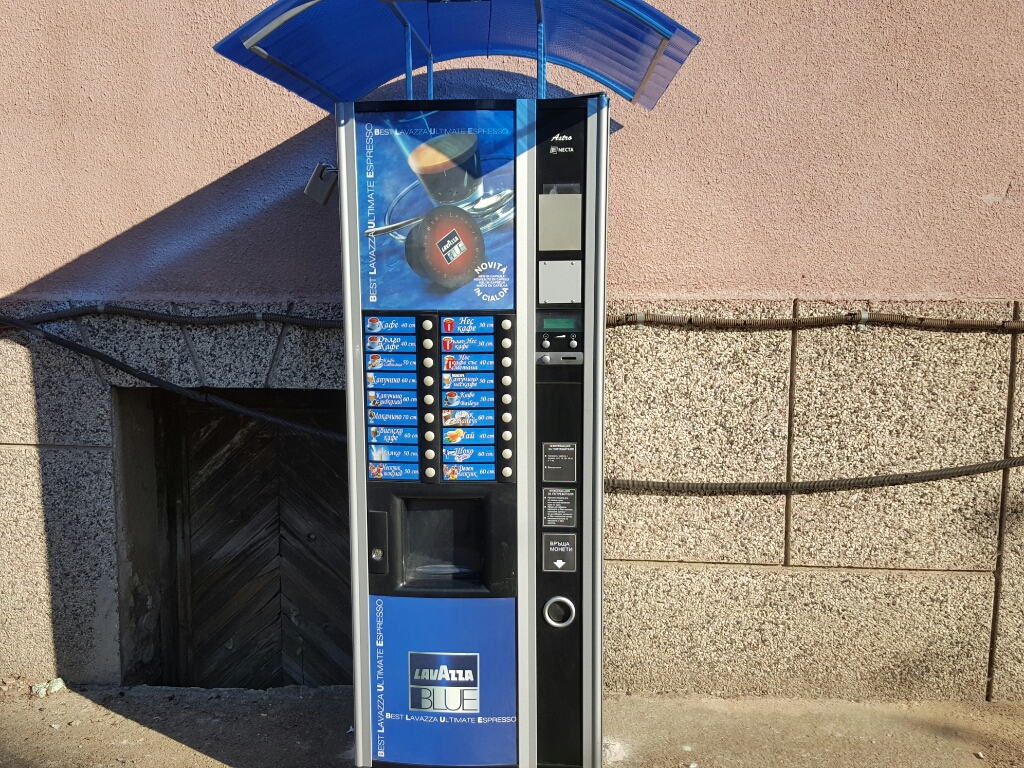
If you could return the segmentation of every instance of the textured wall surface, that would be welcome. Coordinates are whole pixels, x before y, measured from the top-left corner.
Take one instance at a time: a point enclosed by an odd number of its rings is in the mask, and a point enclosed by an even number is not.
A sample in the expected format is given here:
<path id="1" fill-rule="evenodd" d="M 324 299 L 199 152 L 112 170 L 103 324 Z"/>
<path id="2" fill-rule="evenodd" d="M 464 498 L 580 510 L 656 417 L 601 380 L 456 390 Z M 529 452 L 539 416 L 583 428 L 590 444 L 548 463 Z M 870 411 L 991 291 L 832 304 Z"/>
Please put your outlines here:
<path id="1" fill-rule="evenodd" d="M 15 332 L 0 333 L 0 502 L 0 676 L 19 674 L 46 680 L 58 674 L 73 682 L 120 683 L 121 674 L 116 517 L 111 421 L 111 386 L 140 386 L 140 382 L 119 371 Z M 215 328 L 183 327 L 116 317 L 93 317 L 46 326 L 71 340 L 89 344 L 139 368 L 184 386 L 344 388 L 344 365 L 341 333 L 254 324 Z M 152 303 L 141 305 L 151 309 L 207 314 L 268 310 L 341 318 L 340 306 L 317 304 L 268 306 Z M 0 313 L 27 316 L 69 306 L 64 302 L 0 302 Z"/>
<path id="2" fill-rule="evenodd" d="M 741 0 L 659 0 L 653 3 L 704 38 L 653 113 L 613 97 L 613 117 L 623 127 L 612 137 L 609 276 L 611 297 L 790 298 L 794 296 L 904 298 L 1006 297 L 1023 293 L 1024 277 L 1016 262 L 1023 215 L 1024 149 L 1016 129 L 1024 116 L 1024 4 L 1011 0 L 974 4 L 937 0 L 749 4 Z M 10 19 L 0 84 L 10 96 L 0 106 L 0 198 L 4 212 L 0 245 L 0 295 L 113 299 L 334 299 L 341 291 L 336 208 L 319 208 L 300 195 L 314 163 L 334 156 L 334 135 L 322 111 L 214 54 L 210 46 L 263 7 L 249 2 L 138 4 L 115 9 L 95 0 L 71 4 L 49 1 Z M 439 67 L 438 96 L 534 95 L 533 62 L 483 59 Z M 551 66 L 552 94 L 594 92 L 595 82 Z"/>
<path id="3" fill-rule="evenodd" d="M 993 698 L 1024 700 L 1024 480 L 1014 472 L 1000 534 L 1000 474 L 877 490 L 785 497 L 692 497 L 617 491 L 606 495 L 605 681 L 609 689 L 743 695 L 980 699 L 986 697 L 990 657 L 994 658 Z M 850 327 L 808 330 L 792 333 L 670 330 L 650 327 L 618 327 L 607 332 L 607 475 L 622 478 L 738 481 L 796 479 L 828 478 L 964 464 L 996 458 L 1004 453 L 1011 347 L 1009 335 Z M 0 414 L 0 672 L 116 682 L 120 672 L 110 384 L 136 385 L 124 375 L 9 332 L 0 337 L 0 395 L 9 406 Z M 184 328 L 123 318 L 93 317 L 54 327 L 179 383 L 250 387 L 338 388 L 344 385 L 342 333 L 259 324 Z M 799 303 L 803 316 L 866 308 L 952 317 L 1012 317 L 1007 302 L 944 302 L 885 304 Z M 662 302 L 609 307 L 724 317 L 785 317 L 793 313 L 793 302 Z M 317 317 L 341 317 L 340 305 L 310 302 L 275 304 L 142 304 L 192 314 L 276 310 Z M 1012 451 L 1024 453 L 1024 415 L 1018 375 Z M 0 302 L 0 313 L 30 314 L 58 305 Z M 992 645 L 994 605 L 1000 607 L 996 643 Z"/>

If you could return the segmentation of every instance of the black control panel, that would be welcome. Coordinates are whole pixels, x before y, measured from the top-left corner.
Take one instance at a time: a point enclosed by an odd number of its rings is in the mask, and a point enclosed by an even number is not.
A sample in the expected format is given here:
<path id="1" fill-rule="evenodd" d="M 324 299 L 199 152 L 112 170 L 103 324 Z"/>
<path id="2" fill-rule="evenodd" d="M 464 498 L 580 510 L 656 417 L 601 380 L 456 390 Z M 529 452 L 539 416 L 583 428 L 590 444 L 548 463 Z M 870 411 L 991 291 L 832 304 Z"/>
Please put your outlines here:
<path id="1" fill-rule="evenodd" d="M 584 310 L 582 285 L 585 266 L 584 215 L 586 200 L 586 108 L 544 108 L 539 104 L 537 120 L 538 273 L 535 352 L 536 372 L 536 417 L 537 601 L 539 615 L 537 637 L 538 762 L 543 765 L 580 766 L 583 760 L 582 643 L 586 614 L 583 591 L 583 571 L 588 567 L 582 522 L 584 443 Z"/>

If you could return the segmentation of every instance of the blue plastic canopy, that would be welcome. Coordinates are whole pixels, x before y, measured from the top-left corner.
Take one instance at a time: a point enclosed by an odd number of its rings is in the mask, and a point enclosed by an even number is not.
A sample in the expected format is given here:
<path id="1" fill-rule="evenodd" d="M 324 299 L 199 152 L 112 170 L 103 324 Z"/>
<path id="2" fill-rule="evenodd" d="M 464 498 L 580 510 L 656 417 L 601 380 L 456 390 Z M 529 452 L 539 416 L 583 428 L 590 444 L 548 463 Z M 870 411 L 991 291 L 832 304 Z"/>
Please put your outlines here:
<path id="1" fill-rule="evenodd" d="M 642 0 L 478 0 L 447 2 L 428 0 L 279 0 L 220 41 L 214 48 L 219 54 L 277 83 L 331 112 L 336 102 L 355 101 L 399 76 L 426 65 L 432 89 L 433 62 L 483 55 L 506 55 L 537 59 L 539 87 L 543 96 L 545 62 L 551 62 L 581 72 L 627 99 L 652 110 L 700 38 Z"/>

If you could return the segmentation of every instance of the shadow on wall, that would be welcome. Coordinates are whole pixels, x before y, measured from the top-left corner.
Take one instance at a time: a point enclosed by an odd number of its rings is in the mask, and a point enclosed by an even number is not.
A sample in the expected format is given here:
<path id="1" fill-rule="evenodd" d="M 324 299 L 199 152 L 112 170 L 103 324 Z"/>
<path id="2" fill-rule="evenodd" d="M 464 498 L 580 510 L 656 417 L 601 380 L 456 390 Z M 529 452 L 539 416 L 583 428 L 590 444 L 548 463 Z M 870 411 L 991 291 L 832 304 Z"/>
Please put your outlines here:
<path id="1" fill-rule="evenodd" d="M 0 364 L 8 353 L 19 360 L 19 373 L 0 377 L 2 388 L 16 387 L 25 393 L 25 423 L 11 428 L 0 423 L 0 481 L 16 478 L 16 517 L 27 522 L 17 531 L 31 546 L 25 562 L 40 563 L 36 590 L 14 584 L 13 603 L 24 607 L 26 621 L 39 621 L 39 632 L 17 629 L 19 641 L 36 647 L 18 653 L 16 663 L 37 679 L 54 672 L 71 684 L 121 684 L 122 667 L 118 637 L 118 563 L 115 498 L 124 491 L 115 487 L 111 440 L 111 388 L 108 375 L 90 361 L 23 334 L 7 331 L 0 336 L 15 343 L 0 346 Z M 301 298 L 336 303 L 342 294 L 337 200 L 319 207 L 301 192 L 315 164 L 335 158 L 333 116 L 328 116 L 286 141 L 5 299 L 6 311 L 26 315 L 65 307 L 77 301 L 201 302 L 218 300 L 267 302 Z M 462 69 L 436 73 L 436 98 L 534 98 L 537 86 L 533 77 L 487 69 Z M 145 361 L 145 369 L 172 379 L 181 368 L 181 349 L 149 340 L 153 347 L 163 349 L 168 359 Z M 82 324 L 68 322 L 47 326 L 52 331 L 83 343 Z M 397 81 L 368 96 L 373 99 L 404 99 L 404 81 Z M 49 616 L 26 606 L 38 599 L 49 603 Z M 159 337 L 154 325 L 139 322 L 141 333 Z M 415 82 L 417 97 L 426 93 L 425 76 Z M 551 98 L 575 95 L 549 85 Z M 0 522 L 9 523 L 0 507 Z M 0 494 L 9 494 L 1 481 Z"/>
<path id="2" fill-rule="evenodd" d="M 264 301 L 302 298 L 326 301 L 340 301 L 342 290 L 337 197 L 321 208 L 302 193 L 316 162 L 334 162 L 337 150 L 331 115 L 237 169 L 8 297 L 47 300 L 245 300 Z M 441 99 L 498 98 L 533 98 L 536 93 L 536 79 L 519 74 L 483 69 L 461 69 L 436 73 L 435 97 Z M 405 79 L 388 84 L 366 97 L 374 100 L 405 99 Z M 418 98 L 426 94 L 426 77 L 417 75 L 413 87 Z M 548 92 L 553 99 L 574 95 L 552 85 Z"/>

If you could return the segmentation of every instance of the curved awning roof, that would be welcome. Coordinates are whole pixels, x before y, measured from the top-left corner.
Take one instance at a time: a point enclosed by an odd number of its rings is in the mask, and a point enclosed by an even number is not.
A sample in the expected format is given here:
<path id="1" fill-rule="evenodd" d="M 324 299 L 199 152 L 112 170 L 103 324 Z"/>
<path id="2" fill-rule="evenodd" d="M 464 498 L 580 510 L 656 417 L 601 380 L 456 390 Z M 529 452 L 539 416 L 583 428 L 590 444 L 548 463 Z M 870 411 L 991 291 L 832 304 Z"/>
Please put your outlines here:
<path id="1" fill-rule="evenodd" d="M 229 59 L 277 83 L 331 112 L 338 101 L 355 101 L 402 74 L 435 62 L 480 55 L 506 55 L 538 59 L 541 80 L 545 60 L 581 72 L 622 96 L 652 110 L 700 38 L 642 0 L 473 0 L 460 2 L 357 0 L 280 0 L 217 43 L 215 50 Z"/>

